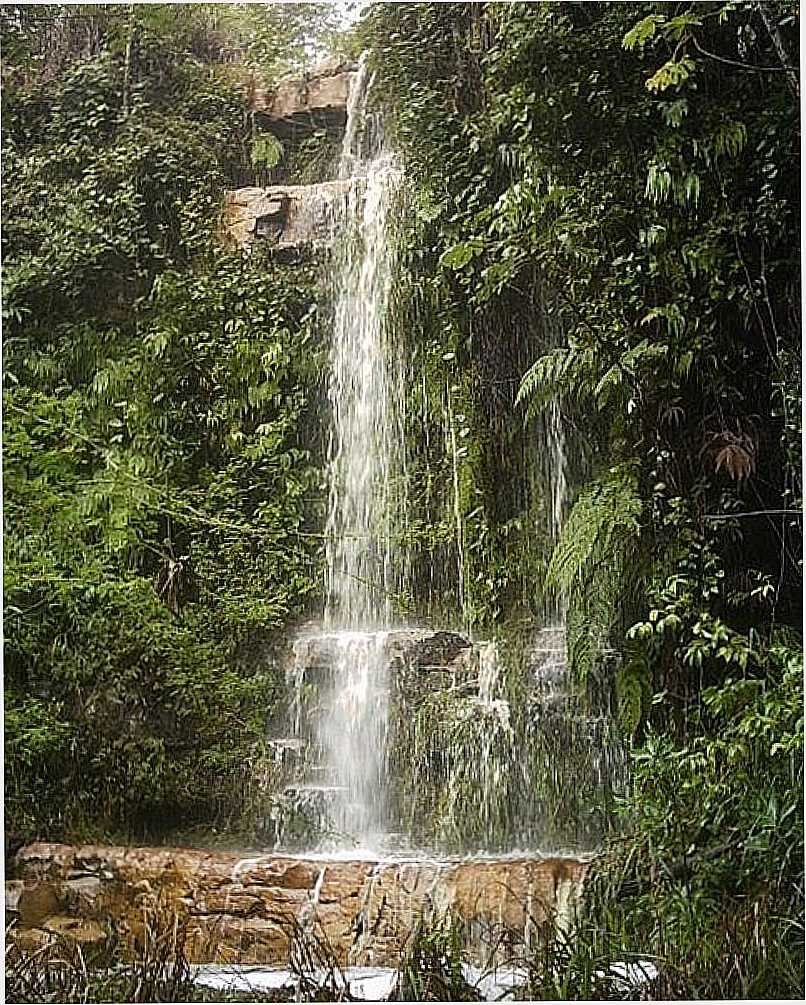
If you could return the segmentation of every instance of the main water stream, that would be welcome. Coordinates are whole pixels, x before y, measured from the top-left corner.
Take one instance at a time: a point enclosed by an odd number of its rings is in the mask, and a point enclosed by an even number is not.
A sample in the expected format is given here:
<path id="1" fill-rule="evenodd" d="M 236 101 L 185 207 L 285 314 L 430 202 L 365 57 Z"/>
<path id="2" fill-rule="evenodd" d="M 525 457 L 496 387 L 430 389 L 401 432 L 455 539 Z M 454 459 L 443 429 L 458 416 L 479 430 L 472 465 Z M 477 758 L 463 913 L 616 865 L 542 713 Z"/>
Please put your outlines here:
<path id="1" fill-rule="evenodd" d="M 329 462 L 330 502 L 326 530 L 326 626 L 332 633 L 335 662 L 327 713 L 320 717 L 318 741 L 333 775 L 332 826 L 363 846 L 377 841 L 384 831 L 386 811 L 386 750 L 389 686 L 384 632 L 391 622 L 396 570 L 393 543 L 393 488 L 402 447 L 396 415 L 401 389 L 393 354 L 386 338 L 385 318 L 394 265 L 394 245 L 389 239 L 389 217 L 403 176 L 395 157 L 385 144 L 379 120 L 366 111 L 372 80 L 363 57 L 351 88 L 339 176 L 351 180 L 336 242 L 335 299 L 331 360 L 330 395 L 333 419 Z"/>

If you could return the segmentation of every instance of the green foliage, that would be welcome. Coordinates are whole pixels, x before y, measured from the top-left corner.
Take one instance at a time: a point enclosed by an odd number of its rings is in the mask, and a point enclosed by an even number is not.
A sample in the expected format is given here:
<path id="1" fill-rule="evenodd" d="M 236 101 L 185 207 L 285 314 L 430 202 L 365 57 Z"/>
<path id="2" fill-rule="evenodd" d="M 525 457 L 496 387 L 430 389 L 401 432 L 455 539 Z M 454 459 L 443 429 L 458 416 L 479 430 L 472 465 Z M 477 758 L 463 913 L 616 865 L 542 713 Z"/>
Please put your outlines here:
<path id="1" fill-rule="evenodd" d="M 568 517 L 554 551 L 546 573 L 547 583 L 568 599 L 568 646 L 572 664 L 581 679 L 585 679 L 592 668 L 598 654 L 618 625 L 619 614 L 629 594 L 641 592 L 641 575 L 640 538 L 643 503 L 639 494 L 635 466 L 623 465 L 611 469 L 581 493 Z"/>
<path id="2" fill-rule="evenodd" d="M 781 637 L 758 651 L 760 676 L 733 678 L 703 691 L 697 717 L 683 741 L 652 730 L 634 753 L 634 796 L 629 803 L 632 831 L 600 857 L 587 881 L 583 909 L 569 932 L 556 932 L 537 953 L 531 968 L 528 995 L 530 999 L 622 999 L 639 993 L 617 978 L 625 962 L 651 964 L 658 974 L 639 989 L 643 1000 L 801 998 L 803 991 L 802 861 L 803 721 L 801 652 Z"/>
<path id="3" fill-rule="evenodd" d="M 577 501 L 567 521 L 552 557 L 547 576 L 554 585 L 567 592 L 585 583 L 605 565 L 610 572 L 613 563 L 607 557 L 625 546 L 625 540 L 635 539 L 639 533 L 642 503 L 637 491 L 637 480 L 634 470 L 624 466 L 611 469 L 598 483 L 586 489 Z"/>
<path id="4" fill-rule="evenodd" d="M 679 60 L 669 60 L 654 73 L 646 82 L 647 89 L 656 93 L 662 92 L 671 87 L 676 87 L 689 79 L 696 66 L 695 61 L 689 57 L 684 57 Z"/>
<path id="5" fill-rule="evenodd" d="M 255 67 L 268 82 L 284 73 L 292 72 L 311 61 L 311 50 L 321 55 L 337 47 L 342 35 L 338 11 L 330 3 L 245 3 L 216 6 L 205 4 L 198 5 L 245 63 Z"/>
<path id="6" fill-rule="evenodd" d="M 633 737 L 641 724 L 647 716 L 652 696 L 651 687 L 651 667 L 644 651 L 639 647 L 629 647 L 624 654 L 624 658 L 618 668 L 615 681 L 615 691 L 620 723 L 624 732 Z"/>
<path id="7" fill-rule="evenodd" d="M 648 41 L 655 37 L 658 26 L 666 23 L 666 18 L 664 15 L 654 14 L 644 18 L 631 28 L 624 37 L 622 43 L 625 49 L 632 49 L 637 48 L 642 50 Z"/>
<path id="8" fill-rule="evenodd" d="M 401 968 L 401 975 L 396 1000 L 417 1002 L 424 1001 L 479 1001 L 481 996 L 465 981 L 462 969 L 462 953 L 463 933 L 461 924 L 448 917 L 437 920 L 429 925 L 421 924 L 414 933 Z"/>
<path id="9" fill-rule="evenodd" d="M 493 389 L 512 379 L 532 433 L 551 407 L 562 414 L 577 499 L 550 562 L 533 562 L 547 544 L 531 538 L 533 595 L 552 583 L 568 592 L 567 628 L 575 667 L 588 675 L 602 644 L 623 650 L 615 684 L 623 727 L 636 743 L 636 790 L 624 812 L 628 836 L 613 852 L 611 879 L 624 870 L 660 876 L 670 860 L 689 855 L 694 871 L 634 898 L 611 888 L 579 954 L 557 947 L 557 965 L 543 970 L 530 995 L 585 997 L 625 993 L 593 981 L 594 973 L 637 952 L 664 963 L 655 993 L 668 997 L 796 995 L 803 985 L 797 954 L 803 891 L 795 868 L 803 841 L 786 828 L 803 826 L 798 754 L 785 770 L 776 743 L 798 749 L 800 696 L 777 651 L 772 628 L 790 626 L 793 668 L 801 631 L 802 548 L 800 463 L 798 162 L 783 137 L 797 132 L 796 20 L 790 4 L 595 4 L 552 3 L 375 5 L 367 20 L 377 68 L 395 108 L 394 125 L 415 189 L 413 226 L 421 252 L 408 260 L 417 276 L 429 357 L 450 353 L 450 385 L 474 381 L 466 470 L 490 541 L 508 524 L 526 470 L 512 462 L 526 438 L 498 420 Z M 787 823 L 778 849 L 782 872 L 754 850 L 769 839 L 767 771 Z M 495 582 L 497 551 L 477 552 L 486 577 Z M 726 864 L 741 845 L 742 872 L 734 882 Z M 489 428 L 502 446 L 499 458 L 483 449 Z M 473 538 L 469 507 L 461 521 L 466 543 Z M 769 719 L 767 740 L 747 741 Z"/>
<path id="10" fill-rule="evenodd" d="M 254 167 L 273 168 L 282 160 L 284 151 L 281 142 L 270 133 L 264 133 L 255 137 L 252 142 L 251 153 L 251 160 Z"/>
<path id="11" fill-rule="evenodd" d="M 171 827 L 239 815 L 250 764 L 263 752 L 265 720 L 283 682 L 261 655 L 271 635 L 302 610 L 314 587 L 317 552 L 310 501 L 319 483 L 315 434 L 306 419 L 321 359 L 311 275 L 216 249 L 215 238 L 223 190 L 243 165 L 247 125 L 242 94 L 194 59 L 197 35 L 183 36 L 170 11 L 150 10 L 138 24 L 136 81 L 125 94 L 126 33 L 117 35 L 113 18 L 96 51 L 71 63 L 54 79 L 36 82 L 18 65 L 19 81 L 4 89 L 4 456 L 7 823 L 24 835 L 157 834 Z"/>
<path id="12" fill-rule="evenodd" d="M 137 77 L 143 50 L 158 46 L 163 61 L 183 64 L 183 69 L 190 69 L 193 63 L 220 68 L 227 67 L 242 76 L 244 69 L 257 71 L 267 84 L 309 62 L 312 54 L 331 50 L 342 41 L 340 18 L 330 3 L 309 3 L 211 4 L 207 3 L 153 4 L 127 6 L 118 4 L 67 4 L 7 5 L 2 18 L 4 49 L 15 73 L 58 75 L 69 65 L 105 49 L 123 57 L 129 48 L 130 69 Z M 160 87 L 168 82 L 163 75 Z"/>
<path id="13" fill-rule="evenodd" d="M 331 179 L 334 175 L 341 149 L 341 141 L 339 136 L 323 129 L 314 131 L 311 135 L 298 141 L 286 152 L 284 160 L 285 174 L 288 181 L 297 184 L 314 184 Z"/>

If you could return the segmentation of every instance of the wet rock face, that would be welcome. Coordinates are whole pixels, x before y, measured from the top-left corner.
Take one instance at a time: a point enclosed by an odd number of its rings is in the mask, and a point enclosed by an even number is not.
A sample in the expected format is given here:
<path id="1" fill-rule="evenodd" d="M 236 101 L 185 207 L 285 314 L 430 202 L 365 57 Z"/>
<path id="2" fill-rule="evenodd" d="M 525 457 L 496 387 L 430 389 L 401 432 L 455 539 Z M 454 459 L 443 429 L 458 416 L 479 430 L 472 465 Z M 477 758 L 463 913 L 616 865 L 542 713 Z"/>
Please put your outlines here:
<path id="1" fill-rule="evenodd" d="M 350 85 L 356 69 L 356 64 L 333 55 L 300 75 L 291 75 L 281 80 L 274 89 L 266 89 L 258 85 L 253 88 L 250 107 L 281 138 L 291 134 L 302 134 L 318 129 L 343 128 L 346 122 Z"/>
<path id="2" fill-rule="evenodd" d="M 264 856 L 242 859 L 237 854 L 172 848 L 136 848 L 34 844 L 21 849 L 15 861 L 16 878 L 7 882 L 7 909 L 17 921 L 13 937 L 37 946 L 58 935 L 94 945 L 113 929 L 131 954 L 141 945 L 148 908 L 161 914 L 168 925 L 176 914 L 187 923 L 187 951 L 191 962 L 287 964 L 296 939 L 326 941 L 340 965 L 397 965 L 419 920 L 434 921 L 448 916 L 464 925 L 466 959 L 483 966 L 490 962 L 490 946 L 533 946 L 552 918 L 569 919 L 588 867 L 585 861 L 558 858 L 444 862 L 426 861 L 385 862 Z"/>
<path id="3" fill-rule="evenodd" d="M 355 834 L 341 827 L 339 807 L 345 802 L 347 789 L 329 759 L 326 737 L 329 714 L 344 666 L 345 633 L 327 633 L 314 625 L 294 642 L 292 662 L 287 669 L 289 704 L 288 715 L 272 724 L 270 731 L 289 731 L 294 737 L 276 737 L 272 742 L 283 746 L 281 783 L 267 802 L 267 812 L 259 830 L 259 839 L 272 847 L 294 852 L 356 846 Z M 400 813 L 396 760 L 405 756 L 406 725 L 416 707 L 434 690 L 462 687 L 468 680 L 471 644 L 464 636 L 453 632 L 410 627 L 370 634 L 379 639 L 381 661 L 372 673 L 383 677 L 386 746 L 384 840 L 373 839 L 372 847 L 393 848 L 410 847 L 410 829 Z M 285 747 L 292 741 L 300 745 L 296 757 L 285 757 Z"/>
<path id="4" fill-rule="evenodd" d="M 426 629 L 400 629 L 387 632 L 384 646 L 385 658 L 391 668 L 395 689 L 403 695 L 417 688 L 432 690 L 443 684 L 456 684 L 457 677 L 467 673 L 466 660 L 472 644 L 459 633 Z M 322 679 L 331 674 L 337 661 L 337 636 L 323 633 L 298 640 L 294 648 L 297 660 L 306 668 L 306 672 Z"/>
<path id="5" fill-rule="evenodd" d="M 256 794 L 252 804 L 259 808 L 253 836 L 261 846 L 293 853 L 324 852 L 363 845 L 398 855 L 502 854 L 524 849 L 544 854 L 593 853 L 613 826 L 614 800 L 627 784 L 629 765 L 626 749 L 605 700 L 614 675 L 612 665 L 590 674 L 589 685 L 603 677 L 601 700 L 587 700 L 573 681 L 567 665 L 562 629 L 546 629 L 529 635 L 514 653 L 491 643 L 473 643 L 457 632 L 418 628 L 383 632 L 388 690 L 384 834 L 356 842 L 338 823 L 334 809 L 344 794 L 321 742 L 321 726 L 333 704 L 331 698 L 339 673 L 337 636 L 315 621 L 300 626 L 290 647 L 276 667 L 286 678 L 285 701 L 277 705 L 266 725 L 272 759 L 267 785 Z"/>
<path id="6" fill-rule="evenodd" d="M 350 183 L 346 181 L 331 181 L 314 185 L 294 186 L 247 187 L 231 191 L 227 194 L 224 217 L 224 239 L 242 248 L 248 248 L 253 242 L 258 241 L 281 252 L 287 253 L 326 246 L 332 239 L 338 205 L 346 198 Z"/>

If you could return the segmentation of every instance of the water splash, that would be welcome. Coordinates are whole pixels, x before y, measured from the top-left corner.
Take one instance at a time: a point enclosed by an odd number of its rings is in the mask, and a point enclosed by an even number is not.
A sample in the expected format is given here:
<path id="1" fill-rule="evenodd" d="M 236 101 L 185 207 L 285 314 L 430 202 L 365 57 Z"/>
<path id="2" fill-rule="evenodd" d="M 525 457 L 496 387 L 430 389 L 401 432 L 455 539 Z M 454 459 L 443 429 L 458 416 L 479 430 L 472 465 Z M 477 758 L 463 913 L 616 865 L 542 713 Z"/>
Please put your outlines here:
<path id="1" fill-rule="evenodd" d="M 493 642 L 479 643 L 478 650 L 479 674 L 478 679 L 478 695 L 481 702 L 486 705 L 490 705 L 498 696 L 501 684 L 502 667 L 497 644 Z"/>
<path id="2" fill-rule="evenodd" d="M 322 721 L 320 740 L 332 768 L 337 789 L 334 812 L 335 829 L 369 848 L 383 832 L 386 818 L 386 759 L 389 693 L 388 661 L 385 644 L 387 632 L 345 632 L 334 635 L 335 649 L 334 671 L 335 688 L 328 712 Z"/>
<path id="3" fill-rule="evenodd" d="M 425 698 L 397 713 L 398 733 L 390 739 L 391 757 L 399 776 L 404 829 L 413 844 L 454 853 L 494 853 L 519 848 L 548 850 L 596 848 L 607 831 L 614 797 L 626 784 L 626 755 L 611 716 L 601 714 L 589 715 L 573 692 L 566 662 L 562 629 L 546 629 L 524 645 L 520 652 L 504 654 L 494 642 L 475 644 L 467 675 L 453 684 L 433 681 Z"/>

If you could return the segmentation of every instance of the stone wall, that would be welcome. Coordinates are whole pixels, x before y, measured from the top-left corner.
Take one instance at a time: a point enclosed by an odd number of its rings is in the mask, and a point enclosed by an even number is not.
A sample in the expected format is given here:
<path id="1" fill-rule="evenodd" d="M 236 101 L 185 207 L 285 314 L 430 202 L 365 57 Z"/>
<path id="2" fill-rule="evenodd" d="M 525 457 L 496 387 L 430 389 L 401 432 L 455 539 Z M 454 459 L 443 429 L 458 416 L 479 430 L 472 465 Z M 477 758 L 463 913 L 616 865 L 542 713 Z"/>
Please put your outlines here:
<path id="1" fill-rule="evenodd" d="M 20 850 L 14 860 L 13 878 L 6 882 L 7 913 L 16 921 L 10 937 L 38 946 L 61 934 L 87 945 L 101 942 L 113 931 L 132 955 L 142 943 L 149 909 L 186 920 L 190 961 L 287 965 L 294 939 L 325 939 L 341 965 L 397 965 L 418 922 L 450 917 L 464 925 L 467 960 L 483 966 L 491 961 L 491 945 L 499 944 L 498 952 L 534 943 L 550 920 L 569 921 L 588 867 L 584 860 L 556 858 L 520 858 L 450 862 L 347 860 L 264 855 L 247 858 L 232 853 L 173 848 L 139 848 L 34 844 Z"/>

